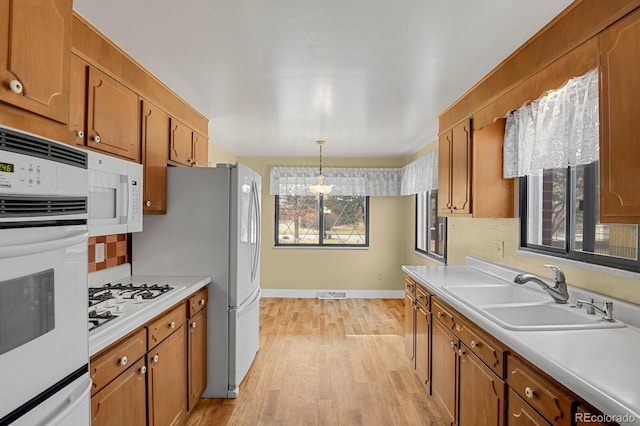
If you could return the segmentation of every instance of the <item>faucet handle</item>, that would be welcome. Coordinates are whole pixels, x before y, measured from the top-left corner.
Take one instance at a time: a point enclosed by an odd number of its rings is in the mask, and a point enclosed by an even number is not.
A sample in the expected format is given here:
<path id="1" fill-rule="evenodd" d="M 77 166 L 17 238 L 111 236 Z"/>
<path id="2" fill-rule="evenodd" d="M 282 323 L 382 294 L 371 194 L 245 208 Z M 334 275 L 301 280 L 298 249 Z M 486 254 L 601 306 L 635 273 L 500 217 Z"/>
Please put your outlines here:
<path id="1" fill-rule="evenodd" d="M 564 283 L 565 281 L 565 276 L 563 272 L 558 266 L 550 264 L 544 264 L 543 267 L 545 267 L 549 268 L 553 271 L 556 283 Z"/>

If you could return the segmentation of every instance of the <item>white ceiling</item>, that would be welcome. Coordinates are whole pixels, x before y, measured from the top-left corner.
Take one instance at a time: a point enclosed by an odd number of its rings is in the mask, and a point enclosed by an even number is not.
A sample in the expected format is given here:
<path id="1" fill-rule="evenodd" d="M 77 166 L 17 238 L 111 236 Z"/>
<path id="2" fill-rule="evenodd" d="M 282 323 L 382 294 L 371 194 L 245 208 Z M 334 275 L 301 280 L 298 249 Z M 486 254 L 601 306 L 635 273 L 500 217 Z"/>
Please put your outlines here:
<path id="1" fill-rule="evenodd" d="M 120 46 L 210 119 L 209 138 L 232 153 L 242 156 L 312 156 L 317 154 L 316 139 L 325 139 L 325 156 L 372 157 L 410 155 L 437 138 L 437 115 L 567 6 L 570 0 L 533 1 L 529 0 L 193 0 L 186 1 L 163 0 L 74 0 L 74 8 Z"/>

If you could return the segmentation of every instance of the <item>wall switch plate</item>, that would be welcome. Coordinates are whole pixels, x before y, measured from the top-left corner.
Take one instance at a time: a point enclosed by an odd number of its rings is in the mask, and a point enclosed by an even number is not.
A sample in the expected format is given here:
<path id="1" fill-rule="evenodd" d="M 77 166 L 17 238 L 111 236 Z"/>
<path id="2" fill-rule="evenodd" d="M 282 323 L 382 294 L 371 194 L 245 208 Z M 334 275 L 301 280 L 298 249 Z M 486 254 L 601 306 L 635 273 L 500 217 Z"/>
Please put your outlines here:
<path id="1" fill-rule="evenodd" d="M 101 263 L 105 261 L 104 244 L 105 243 L 99 243 L 95 244 L 95 262 L 97 263 Z"/>
<path id="2" fill-rule="evenodd" d="M 504 256 L 504 241 L 500 240 L 494 240 L 494 255 L 499 258 L 503 258 Z"/>

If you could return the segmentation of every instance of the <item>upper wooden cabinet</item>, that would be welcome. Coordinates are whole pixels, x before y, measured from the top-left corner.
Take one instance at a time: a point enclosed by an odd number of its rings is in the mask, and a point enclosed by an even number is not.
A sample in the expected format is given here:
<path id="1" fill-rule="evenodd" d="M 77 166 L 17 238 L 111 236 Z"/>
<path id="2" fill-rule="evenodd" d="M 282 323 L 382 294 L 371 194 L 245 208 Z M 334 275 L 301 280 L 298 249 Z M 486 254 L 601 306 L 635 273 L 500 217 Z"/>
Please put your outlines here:
<path id="1" fill-rule="evenodd" d="M 168 114 L 149 101 L 143 99 L 141 119 L 142 161 L 144 168 L 144 214 L 166 214 L 167 185 L 167 168 L 169 137 L 169 118 Z"/>
<path id="2" fill-rule="evenodd" d="M 171 162 L 190 167 L 207 166 L 208 156 L 208 141 L 206 137 L 199 134 L 187 125 L 172 117 L 170 120 L 170 140 L 169 159 Z"/>
<path id="3" fill-rule="evenodd" d="M 88 74 L 89 64 L 85 61 L 72 53 L 70 60 L 70 94 L 68 128 L 71 133 L 70 140 L 75 142 L 76 145 L 85 145 L 86 125 L 87 80 Z"/>
<path id="4" fill-rule="evenodd" d="M 2 64 L 0 71 L 0 100 L 62 123 L 67 123 L 69 103 L 69 64 L 71 33 L 72 0 L 0 0 L 0 60 Z"/>
<path id="5" fill-rule="evenodd" d="M 472 157 L 471 120 L 467 119 L 441 134 L 439 140 L 439 148 L 438 171 L 439 178 L 438 201 L 438 211 L 440 216 L 467 215 L 471 214 L 471 176 L 472 168 L 471 163 Z"/>
<path id="6" fill-rule="evenodd" d="M 638 98 L 640 91 L 640 42 L 640 11 L 636 11 L 600 34 L 601 94 L 600 98 L 601 124 L 600 153 L 600 221 L 604 223 L 640 223 L 640 179 L 638 171 L 638 158 L 640 158 L 640 143 L 639 139 L 640 129 Z"/>
<path id="7" fill-rule="evenodd" d="M 114 79 L 94 67 L 89 67 L 88 77 L 86 146 L 140 162 L 139 116 L 138 95 Z"/>

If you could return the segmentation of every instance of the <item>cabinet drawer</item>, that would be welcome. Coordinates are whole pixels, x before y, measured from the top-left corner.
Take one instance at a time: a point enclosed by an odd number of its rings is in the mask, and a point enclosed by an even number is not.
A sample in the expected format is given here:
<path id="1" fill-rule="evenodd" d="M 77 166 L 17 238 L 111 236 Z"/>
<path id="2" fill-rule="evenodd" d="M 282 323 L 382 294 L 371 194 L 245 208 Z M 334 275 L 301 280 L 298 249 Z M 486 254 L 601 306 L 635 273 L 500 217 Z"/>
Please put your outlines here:
<path id="1" fill-rule="evenodd" d="M 93 384 L 92 391 L 92 396 L 105 386 L 145 354 L 147 349 L 146 329 L 142 328 L 128 337 L 124 338 L 115 344 L 93 357 L 90 362 L 90 371 Z"/>
<path id="2" fill-rule="evenodd" d="M 169 312 L 153 321 L 147 325 L 148 333 L 147 339 L 148 349 L 150 350 L 162 341 L 185 323 L 186 313 L 186 304 L 181 303 Z"/>
<path id="3" fill-rule="evenodd" d="M 416 298 L 419 305 L 420 305 L 428 311 L 430 311 L 430 300 L 429 293 L 422 287 L 418 285 L 416 285 Z"/>
<path id="4" fill-rule="evenodd" d="M 509 407 L 507 424 L 510 426 L 550 426 L 550 423 L 546 421 L 543 417 L 524 401 L 510 388 L 508 397 L 509 401 L 508 405 Z"/>
<path id="5" fill-rule="evenodd" d="M 460 327 L 458 331 L 458 336 L 463 343 L 473 352 L 490 368 L 501 378 L 505 378 L 505 371 L 506 350 L 500 345 L 477 328 L 471 325 L 466 321 L 462 321 L 458 320 Z"/>
<path id="6" fill-rule="evenodd" d="M 509 355 L 508 360 L 508 383 L 511 388 L 550 422 L 557 425 L 571 425 L 571 418 L 573 399 L 566 393 L 550 381 L 515 357 Z"/>
<path id="7" fill-rule="evenodd" d="M 405 275 L 404 278 L 405 291 L 410 294 L 413 295 L 417 286 L 414 280 L 408 276 Z"/>
<path id="8" fill-rule="evenodd" d="M 454 330 L 456 327 L 456 319 L 454 315 L 452 310 L 444 305 L 441 301 L 433 299 L 431 304 L 433 316 L 442 323 L 450 330 Z"/>
<path id="9" fill-rule="evenodd" d="M 207 305 L 208 301 L 208 290 L 206 286 L 192 295 L 187 301 L 187 308 L 188 318 L 192 317 L 200 311 Z"/>

